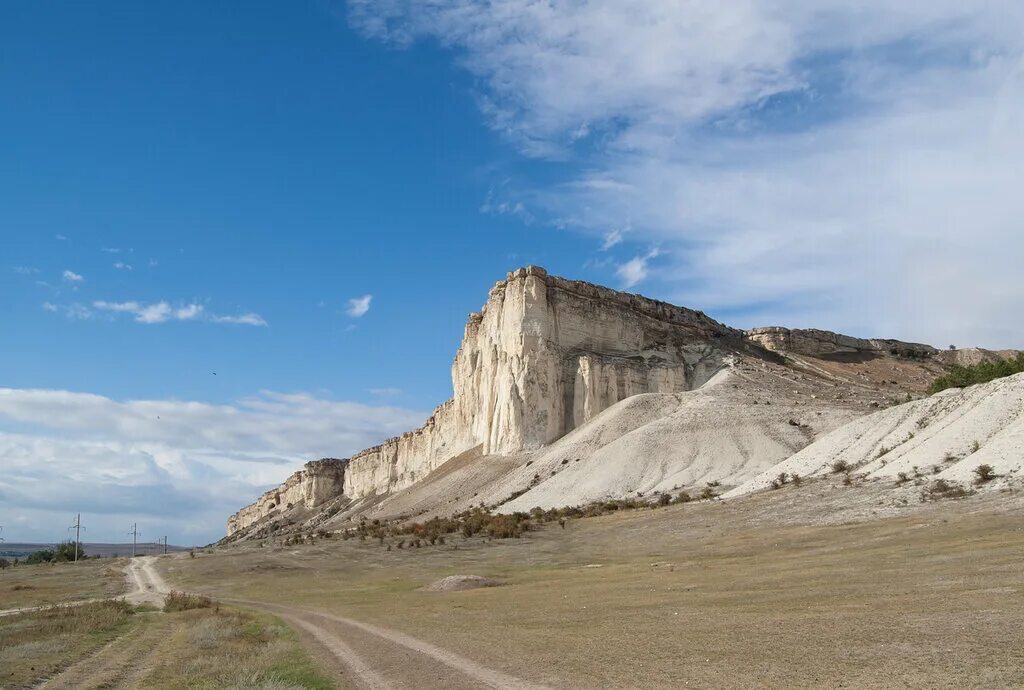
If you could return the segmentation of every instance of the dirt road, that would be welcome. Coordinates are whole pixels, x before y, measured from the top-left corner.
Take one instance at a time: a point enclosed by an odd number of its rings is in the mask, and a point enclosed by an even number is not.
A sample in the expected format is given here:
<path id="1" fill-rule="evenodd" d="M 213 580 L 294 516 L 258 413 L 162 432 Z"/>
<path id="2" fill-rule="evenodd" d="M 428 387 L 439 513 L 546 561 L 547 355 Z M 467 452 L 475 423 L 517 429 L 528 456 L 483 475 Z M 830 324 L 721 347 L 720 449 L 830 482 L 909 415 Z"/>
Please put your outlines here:
<path id="1" fill-rule="evenodd" d="M 241 599 L 221 599 L 226 603 L 268 612 L 288 623 L 298 634 L 313 656 L 346 687 L 378 689 L 393 688 L 503 688 L 530 689 L 543 687 L 490 668 L 450 651 L 403 633 L 332 614 L 277 604 Z M 158 646 L 162 626 L 156 625 L 121 636 L 46 683 L 46 688 L 79 687 L 83 677 L 95 682 L 97 687 L 133 687 L 131 669 L 140 667 L 126 660 L 146 656 L 145 652 Z M 138 557 L 129 563 L 126 573 L 130 590 L 123 598 L 133 604 L 149 604 L 160 606 L 170 588 L 157 569 L 157 557 Z M 20 609 L 0 613 L 6 615 L 32 609 Z"/>
<path id="2" fill-rule="evenodd" d="M 129 564 L 126 574 L 128 578 L 130 591 L 124 597 L 127 602 L 134 604 L 151 604 L 159 607 L 163 604 L 163 597 L 171 590 L 155 568 L 156 556 L 146 556 L 132 559 Z"/>
<path id="3" fill-rule="evenodd" d="M 300 635 L 322 662 L 333 667 L 350 686 L 362 688 L 499 688 L 538 689 L 544 687 L 484 666 L 465 657 L 400 632 L 331 614 L 299 608 L 248 600 L 228 600 L 227 602 L 270 612 L 289 623 Z"/>

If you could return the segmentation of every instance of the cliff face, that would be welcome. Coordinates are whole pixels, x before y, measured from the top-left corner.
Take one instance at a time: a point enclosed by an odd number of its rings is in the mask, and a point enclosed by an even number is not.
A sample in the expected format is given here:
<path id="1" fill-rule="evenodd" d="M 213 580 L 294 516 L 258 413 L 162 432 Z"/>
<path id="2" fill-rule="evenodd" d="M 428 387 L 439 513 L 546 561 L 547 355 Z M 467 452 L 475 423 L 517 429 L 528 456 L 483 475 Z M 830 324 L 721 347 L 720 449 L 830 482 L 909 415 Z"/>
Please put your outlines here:
<path id="1" fill-rule="evenodd" d="M 675 393 L 698 388 L 712 376 L 732 352 L 745 347 L 744 334 L 712 320 L 703 313 L 585 283 L 549 276 L 542 268 L 530 267 L 517 270 L 491 288 L 484 308 L 470 316 L 452 368 L 453 398 L 436 409 L 423 427 L 352 456 L 343 472 L 343 493 L 352 499 L 404 489 L 458 454 L 477 448 L 484 454 L 506 454 L 551 443 L 620 400 L 643 392 Z M 288 503 L 296 486 L 310 482 L 299 473 L 229 520 L 229 535 Z"/>
<path id="2" fill-rule="evenodd" d="M 818 356 L 845 353 L 871 352 L 891 354 L 900 356 L 923 357 L 935 355 L 939 351 L 932 346 L 889 339 L 864 339 L 816 329 L 790 329 L 782 327 L 763 327 L 746 331 L 747 338 L 768 350 Z"/>
<path id="3" fill-rule="evenodd" d="M 440 407 L 422 428 L 353 456 L 346 475 L 345 494 L 353 498 L 405 488 L 460 452 L 479 447 L 483 454 L 503 454 L 540 447 L 556 440 L 616 402 L 642 392 L 674 393 L 700 387 L 721 365 L 730 348 L 742 343 L 743 335 L 698 312 L 589 284 L 549 276 L 542 268 L 530 267 L 514 271 L 492 288 L 482 311 L 471 315 L 452 368 L 454 398 Z"/>
<path id="4" fill-rule="evenodd" d="M 307 462 L 302 469 L 294 473 L 281 485 L 263 494 L 257 501 L 234 514 L 228 519 L 228 535 L 247 528 L 262 519 L 282 512 L 296 506 L 312 509 L 339 495 L 343 491 L 346 460 L 332 459 L 323 459 L 316 461 Z"/>

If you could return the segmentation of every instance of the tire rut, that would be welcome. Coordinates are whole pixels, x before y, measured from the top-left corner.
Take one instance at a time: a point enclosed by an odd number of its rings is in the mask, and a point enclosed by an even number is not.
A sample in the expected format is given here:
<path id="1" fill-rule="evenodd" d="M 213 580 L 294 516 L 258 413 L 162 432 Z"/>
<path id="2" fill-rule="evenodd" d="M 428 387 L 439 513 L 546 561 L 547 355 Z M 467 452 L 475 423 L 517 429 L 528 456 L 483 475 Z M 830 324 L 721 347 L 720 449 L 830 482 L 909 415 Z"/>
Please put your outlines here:
<path id="1" fill-rule="evenodd" d="M 406 634 L 336 615 L 252 600 L 230 599 L 226 602 L 270 611 L 311 636 L 331 652 L 332 656 L 355 675 L 359 686 L 369 688 L 472 688 L 487 687 L 494 688 L 539 689 L 544 687 L 484 666 L 455 653 Z"/>

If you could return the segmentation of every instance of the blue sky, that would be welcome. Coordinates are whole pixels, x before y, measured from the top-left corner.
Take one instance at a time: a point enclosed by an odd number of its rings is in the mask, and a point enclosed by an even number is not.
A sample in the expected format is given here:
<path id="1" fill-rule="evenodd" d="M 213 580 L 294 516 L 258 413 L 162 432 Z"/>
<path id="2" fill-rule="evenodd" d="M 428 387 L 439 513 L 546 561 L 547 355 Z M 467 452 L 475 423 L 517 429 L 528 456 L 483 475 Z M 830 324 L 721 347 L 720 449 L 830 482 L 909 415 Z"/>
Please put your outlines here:
<path id="1" fill-rule="evenodd" d="M 0 520 L 9 539 L 56 539 L 71 513 L 88 508 L 93 538 L 114 539 L 130 521 L 185 544 L 218 538 L 228 513 L 315 455 L 344 455 L 417 424 L 450 393 L 449 367 L 467 316 L 506 271 L 526 264 L 699 308 L 740 327 L 780 324 L 955 345 L 1021 347 L 1024 286 L 1019 278 L 1024 202 L 1018 190 L 1024 155 L 1024 9 L 1010 1 L 973 8 L 947 0 L 916 9 L 877 2 L 766 0 L 624 3 L 315 0 L 287 4 L 133 3 L 19 3 L 0 10 L 0 320 Z"/>

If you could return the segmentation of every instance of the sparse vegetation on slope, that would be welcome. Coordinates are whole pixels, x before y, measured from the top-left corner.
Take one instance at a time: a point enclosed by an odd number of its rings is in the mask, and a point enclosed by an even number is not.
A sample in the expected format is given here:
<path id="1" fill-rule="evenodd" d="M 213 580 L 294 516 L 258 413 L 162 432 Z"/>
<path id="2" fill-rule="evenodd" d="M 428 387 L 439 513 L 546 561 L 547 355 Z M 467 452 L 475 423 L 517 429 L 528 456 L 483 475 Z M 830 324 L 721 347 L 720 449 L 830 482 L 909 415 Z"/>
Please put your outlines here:
<path id="1" fill-rule="evenodd" d="M 952 365 L 948 373 L 935 379 L 929 387 L 929 393 L 933 394 L 949 388 L 960 388 L 980 383 L 984 383 L 1008 376 L 1024 372 L 1024 353 L 1018 353 L 1015 357 L 993 362 L 983 362 L 973 365 Z"/>

